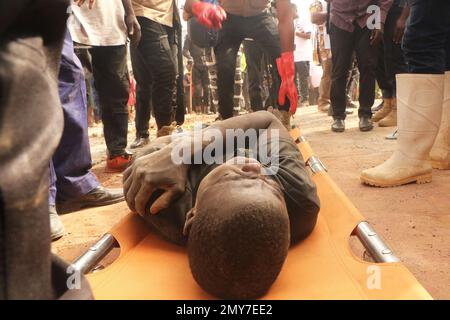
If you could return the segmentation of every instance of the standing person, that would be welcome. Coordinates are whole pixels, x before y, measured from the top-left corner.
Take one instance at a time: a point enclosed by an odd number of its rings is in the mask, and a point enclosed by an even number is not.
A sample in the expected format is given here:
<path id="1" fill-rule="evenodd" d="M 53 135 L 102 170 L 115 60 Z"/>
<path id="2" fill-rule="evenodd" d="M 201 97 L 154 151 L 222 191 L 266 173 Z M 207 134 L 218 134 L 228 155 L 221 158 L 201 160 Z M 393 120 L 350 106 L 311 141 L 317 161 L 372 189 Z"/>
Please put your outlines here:
<path id="1" fill-rule="evenodd" d="M 133 7 L 142 31 L 142 38 L 138 46 L 131 48 L 131 57 L 137 85 L 136 124 L 136 139 L 132 146 L 136 148 L 145 145 L 149 140 L 150 105 L 152 106 L 156 122 L 158 137 L 169 132 L 174 116 L 174 106 L 179 104 L 176 100 L 176 95 L 179 85 L 177 81 L 178 63 L 177 35 L 176 30 L 180 24 L 176 0 L 132 0 Z"/>
<path id="2" fill-rule="evenodd" d="M 270 0 L 256 1 L 246 0 L 242 1 L 222 0 L 219 5 L 193 0 L 187 0 L 185 7 L 187 14 L 193 15 L 203 24 L 211 28 L 219 29 L 219 41 L 215 49 L 218 72 L 219 110 L 221 116 L 224 120 L 233 116 L 234 81 L 236 66 L 236 57 L 241 44 L 245 38 L 254 39 L 265 50 L 273 65 L 277 65 L 278 73 L 275 83 L 280 83 L 279 100 L 282 121 L 286 127 L 290 127 L 290 117 L 296 112 L 297 104 L 297 90 L 295 85 L 293 13 L 291 9 L 291 4 L 289 0 L 281 0 L 277 1 L 278 28 L 275 20 L 268 10 L 270 4 Z"/>
<path id="3" fill-rule="evenodd" d="M 450 2 L 446 0 L 414 0 L 410 2 L 411 8 L 411 13 L 403 41 L 403 46 L 409 74 L 397 74 L 398 129 L 397 149 L 389 159 L 377 167 L 362 171 L 361 177 L 362 182 L 369 185 L 380 187 L 392 187 L 414 182 L 421 183 L 432 182 L 432 167 L 443 169 L 450 169 L 450 46 Z"/>
<path id="4" fill-rule="evenodd" d="M 331 73 L 332 69 L 331 49 L 330 40 L 326 24 L 328 15 L 327 10 L 327 3 L 323 0 L 315 0 L 311 5 L 310 9 L 311 13 L 311 22 L 316 25 L 316 28 L 314 40 L 314 49 L 313 56 L 314 62 L 318 63 L 322 66 L 323 72 L 319 89 L 318 110 L 327 113 L 330 108 Z"/>
<path id="5" fill-rule="evenodd" d="M 359 127 L 361 131 L 369 131 L 373 129 L 371 108 L 375 99 L 375 74 L 377 62 L 377 52 L 376 47 L 381 40 L 386 16 L 392 4 L 392 0 L 362 0 L 358 1 L 338 0 L 331 0 L 330 33 L 333 67 L 332 72 L 331 99 L 334 121 L 331 128 L 334 132 L 345 132 L 346 104 L 346 88 L 348 73 L 352 63 L 353 54 L 355 51 L 360 74 L 359 115 L 360 120 Z M 368 13 L 371 5 L 376 5 L 375 16 Z"/>
<path id="6" fill-rule="evenodd" d="M 310 66 L 313 56 L 313 52 L 311 36 L 312 32 L 312 26 L 310 16 L 309 6 L 304 5 L 303 7 L 297 8 L 297 6 L 293 5 L 293 9 L 297 18 L 294 23 L 295 25 L 295 48 L 294 59 L 296 67 L 296 72 L 298 77 L 300 97 L 300 106 L 306 106 L 309 100 L 310 74 Z"/>
<path id="7" fill-rule="evenodd" d="M 85 6 L 72 5 L 74 17 L 68 25 L 74 42 L 91 46 L 89 50 L 91 55 L 95 85 L 99 96 L 105 140 L 107 147 L 107 171 L 122 171 L 131 160 L 132 156 L 127 150 L 128 113 L 129 83 L 127 63 L 127 36 L 130 36 L 135 46 L 140 39 L 140 28 L 131 6 L 131 0 L 112 0 L 110 1 L 97 1 L 92 5 L 92 9 Z"/>
<path id="8" fill-rule="evenodd" d="M 192 80 L 194 89 L 193 96 L 193 105 L 195 112 L 207 114 L 209 106 L 209 77 L 208 68 L 206 64 L 205 50 L 199 47 L 193 43 L 188 34 L 186 36 L 183 48 L 183 54 L 188 60 L 192 59 L 194 63 L 192 71 Z"/>
<path id="9" fill-rule="evenodd" d="M 383 93 L 383 106 L 373 117 L 373 121 L 378 123 L 380 127 L 388 127 L 397 126 L 397 111 L 396 88 L 396 82 L 395 78 L 397 74 L 405 73 L 407 69 L 403 51 L 401 47 L 401 42 L 404 33 L 405 27 L 409 14 L 409 8 L 404 0 L 395 0 L 388 14 L 386 19 L 381 54 L 383 58 L 380 59 L 378 68 L 381 69 L 378 79 L 383 79 L 383 72 L 384 70 L 385 81 Z M 378 82 L 384 82 L 382 80 Z"/>
<path id="10" fill-rule="evenodd" d="M 123 200 L 123 192 L 119 189 L 106 189 L 101 186 L 98 180 L 91 170 L 92 164 L 88 133 L 86 89 L 83 67 L 74 52 L 73 43 L 69 32 L 66 32 L 62 54 L 59 75 L 59 94 L 64 116 L 64 126 L 62 138 L 53 156 L 50 169 L 49 206 L 51 233 L 52 241 L 64 235 L 64 228 L 59 218 L 58 214 L 68 213 L 89 207 L 109 205 Z"/>

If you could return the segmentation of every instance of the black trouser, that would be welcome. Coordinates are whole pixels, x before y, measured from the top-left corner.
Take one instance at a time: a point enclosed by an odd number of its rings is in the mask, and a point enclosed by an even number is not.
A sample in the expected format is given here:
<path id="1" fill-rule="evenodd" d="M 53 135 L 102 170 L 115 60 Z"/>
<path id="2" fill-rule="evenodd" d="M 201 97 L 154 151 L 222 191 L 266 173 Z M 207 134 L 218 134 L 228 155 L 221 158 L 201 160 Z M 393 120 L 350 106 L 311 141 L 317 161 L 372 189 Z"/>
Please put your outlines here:
<path id="1" fill-rule="evenodd" d="M 370 45 L 370 40 L 371 30 L 355 25 L 355 30 L 350 32 L 340 29 L 331 23 L 330 33 L 333 65 L 332 71 L 331 98 L 334 119 L 346 119 L 346 88 L 348 76 L 348 72 L 352 64 L 353 54 L 355 52 L 360 73 L 359 108 L 359 117 L 371 117 L 372 113 L 371 108 L 373 105 L 375 97 L 375 83 L 377 59 L 377 50 Z"/>
<path id="2" fill-rule="evenodd" d="M 295 63 L 297 76 L 296 78 L 298 82 L 298 86 L 300 95 L 301 102 L 304 103 L 308 101 L 309 99 L 309 84 L 310 66 L 310 62 L 308 61 L 300 61 Z"/>
<path id="3" fill-rule="evenodd" d="M 400 44 L 396 44 L 393 40 L 397 21 L 402 13 L 403 8 L 395 5 L 391 7 L 391 8 L 386 18 L 383 41 L 380 45 L 380 50 L 378 58 L 377 73 L 377 80 L 379 85 L 383 92 L 383 98 L 392 98 L 396 96 L 396 74 L 406 73 L 407 69 L 403 51 Z"/>
<path id="4" fill-rule="evenodd" d="M 128 121 L 128 104 L 130 86 L 127 63 L 127 49 L 124 44 L 123 46 L 104 46 L 92 47 L 89 51 L 91 55 L 93 72 L 95 87 L 98 93 L 101 109 L 101 113 L 104 130 L 105 141 L 110 157 L 120 156 L 126 152 L 127 143 Z"/>
<path id="5" fill-rule="evenodd" d="M 413 0 L 411 6 L 411 12 L 408 25 L 404 38 L 403 47 L 408 65 L 409 72 L 423 74 L 440 74 L 450 70 L 450 1 L 446 0 Z"/>
<path id="6" fill-rule="evenodd" d="M 131 55 L 134 74 L 137 83 L 136 120 L 136 135 L 142 137 L 149 137 L 149 131 L 150 107 L 152 104 L 158 129 L 170 125 L 173 119 L 173 112 L 174 100 L 177 87 L 176 79 L 177 71 L 177 65 L 175 57 L 177 53 L 174 49 L 176 46 L 175 33 L 173 28 L 165 26 L 144 17 L 138 17 L 142 32 L 142 38 L 137 48 L 131 48 Z"/>
<path id="7" fill-rule="evenodd" d="M 263 96 L 263 90 L 262 86 L 264 69 L 263 71 L 263 56 L 264 52 L 258 44 L 254 41 L 248 40 L 244 40 L 244 51 L 246 59 L 247 67 L 248 92 L 249 96 L 251 111 L 258 111 L 264 109 Z"/>
<path id="8" fill-rule="evenodd" d="M 209 77 L 208 68 L 205 66 L 197 66 L 194 64 L 192 76 L 192 80 L 194 88 L 193 97 L 193 104 L 195 107 L 202 106 L 209 107 Z"/>
<path id="9" fill-rule="evenodd" d="M 264 13 L 256 16 L 246 17 L 233 15 L 228 13 L 227 18 L 224 22 L 222 28 L 219 33 L 219 38 L 217 46 L 215 47 L 218 75 L 219 112 L 224 120 L 233 116 L 234 81 L 235 77 L 237 53 L 241 44 L 245 38 L 250 38 L 257 42 L 268 56 L 272 64 L 276 66 L 276 60 L 281 54 L 280 40 L 277 25 L 274 19 L 269 13 Z M 274 72 L 274 79 L 273 84 L 276 88 L 277 93 L 281 82 L 278 72 Z M 283 110 L 289 110 L 289 99 L 284 106 L 279 107 Z"/>

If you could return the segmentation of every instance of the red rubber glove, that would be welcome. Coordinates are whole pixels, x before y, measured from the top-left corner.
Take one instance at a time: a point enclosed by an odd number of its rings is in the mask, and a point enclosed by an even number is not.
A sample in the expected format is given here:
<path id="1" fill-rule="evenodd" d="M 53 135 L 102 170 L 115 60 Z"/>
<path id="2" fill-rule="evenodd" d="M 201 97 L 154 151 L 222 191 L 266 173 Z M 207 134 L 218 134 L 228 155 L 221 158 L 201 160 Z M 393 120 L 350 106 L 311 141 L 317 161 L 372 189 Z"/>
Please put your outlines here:
<path id="1" fill-rule="evenodd" d="M 220 29 L 222 26 L 222 21 L 226 19 L 226 13 L 221 6 L 209 3 L 201 2 L 195 2 L 192 6 L 192 12 L 197 19 L 199 23 L 205 26 L 210 29 Z"/>
<path id="2" fill-rule="evenodd" d="M 282 81 L 280 87 L 278 100 L 280 105 L 284 105 L 286 102 L 286 95 L 289 99 L 290 103 L 290 112 L 293 116 L 296 112 L 298 103 L 298 94 L 294 79 L 295 75 L 294 52 L 283 52 L 281 57 L 276 60 L 278 71 Z"/>

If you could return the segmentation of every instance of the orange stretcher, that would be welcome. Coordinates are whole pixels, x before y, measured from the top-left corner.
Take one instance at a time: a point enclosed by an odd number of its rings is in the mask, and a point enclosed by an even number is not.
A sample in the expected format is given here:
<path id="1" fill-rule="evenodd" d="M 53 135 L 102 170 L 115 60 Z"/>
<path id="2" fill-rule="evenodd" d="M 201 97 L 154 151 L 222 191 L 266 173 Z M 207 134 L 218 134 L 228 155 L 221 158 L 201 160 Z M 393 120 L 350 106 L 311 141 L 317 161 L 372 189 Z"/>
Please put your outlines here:
<path id="1" fill-rule="evenodd" d="M 311 235 L 301 243 L 290 249 L 287 259 L 278 278 L 264 299 L 432 299 L 428 293 L 411 273 L 398 259 L 371 227 L 360 213 L 329 176 L 325 167 L 314 153 L 298 129 L 292 129 L 291 136 L 296 141 L 317 186 L 321 205 L 317 226 Z M 184 249 L 166 242 L 149 232 L 142 220 L 136 215 L 130 213 L 109 233 L 105 235 L 83 255 L 74 262 L 74 267 L 86 273 L 96 299 L 182 299 L 193 300 L 214 298 L 202 290 L 196 283 L 191 275 L 187 256 Z M 362 243 L 375 262 L 367 262 L 354 255 L 350 248 L 349 241 L 351 235 L 356 236 Z M 93 273 L 89 273 L 114 246 L 120 246 L 120 254 L 116 261 L 103 270 Z M 96 210 L 127 210 L 124 203 Z"/>

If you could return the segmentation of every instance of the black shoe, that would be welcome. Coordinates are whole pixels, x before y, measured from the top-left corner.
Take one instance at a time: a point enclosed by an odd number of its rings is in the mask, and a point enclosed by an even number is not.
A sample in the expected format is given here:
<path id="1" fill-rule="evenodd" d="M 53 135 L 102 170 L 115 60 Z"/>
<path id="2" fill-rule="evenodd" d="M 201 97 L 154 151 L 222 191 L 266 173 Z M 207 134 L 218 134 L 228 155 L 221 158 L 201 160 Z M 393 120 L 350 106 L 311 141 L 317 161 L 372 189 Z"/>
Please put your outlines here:
<path id="1" fill-rule="evenodd" d="M 79 198 L 75 199 L 68 200 L 63 202 L 57 202 L 56 206 L 58 214 L 64 214 L 76 211 L 87 208 L 93 207 L 97 207 L 109 205 L 120 202 L 124 200 L 123 189 L 107 189 L 100 186 L 94 189 L 85 195 Z"/>
<path id="2" fill-rule="evenodd" d="M 368 117 L 361 117 L 360 120 L 359 125 L 360 131 L 364 132 L 371 131 L 373 128 L 373 124 L 372 120 Z"/>
<path id="3" fill-rule="evenodd" d="M 335 119 L 333 124 L 332 125 L 331 130 L 334 132 L 344 132 L 345 130 L 345 121 L 341 119 Z"/>
<path id="4" fill-rule="evenodd" d="M 130 148 L 133 149 L 140 148 L 146 145 L 150 142 L 150 140 L 147 136 L 146 138 L 142 137 L 137 137 L 134 142 L 130 145 Z"/>

